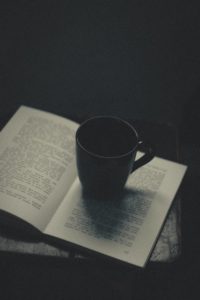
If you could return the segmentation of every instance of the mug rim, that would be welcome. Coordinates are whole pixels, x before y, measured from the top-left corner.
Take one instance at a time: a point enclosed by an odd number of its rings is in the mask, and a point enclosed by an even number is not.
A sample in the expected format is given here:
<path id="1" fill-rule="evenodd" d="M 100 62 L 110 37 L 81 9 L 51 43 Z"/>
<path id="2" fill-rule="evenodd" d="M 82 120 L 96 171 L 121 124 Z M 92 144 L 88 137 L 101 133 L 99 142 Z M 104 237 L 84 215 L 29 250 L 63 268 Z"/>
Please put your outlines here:
<path id="1" fill-rule="evenodd" d="M 81 123 L 76 132 L 76 141 L 79 147 L 85 151 L 85 152 L 94 157 L 98 158 L 107 159 L 111 159 L 122 158 L 132 153 L 136 150 L 139 143 L 139 137 L 137 132 L 135 128 L 127 121 L 119 117 L 110 115 L 96 115 L 98 116 L 94 116 L 87 119 Z M 137 143 L 136 144 L 131 150 L 123 154 L 110 156 L 106 156 L 98 154 L 95 153 L 88 150 L 79 142 L 78 137 L 79 132 L 83 126 L 94 119 L 112 119 L 117 120 L 123 123 L 129 127 L 134 132 L 136 139 Z"/>

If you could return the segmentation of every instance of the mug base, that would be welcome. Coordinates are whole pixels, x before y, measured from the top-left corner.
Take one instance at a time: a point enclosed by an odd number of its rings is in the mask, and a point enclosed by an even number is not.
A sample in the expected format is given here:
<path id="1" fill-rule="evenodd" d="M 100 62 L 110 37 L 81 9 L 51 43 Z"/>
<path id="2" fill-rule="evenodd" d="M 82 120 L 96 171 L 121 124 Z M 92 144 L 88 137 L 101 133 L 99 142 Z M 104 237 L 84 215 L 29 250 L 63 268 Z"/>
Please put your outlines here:
<path id="1" fill-rule="evenodd" d="M 102 190 L 96 189 L 89 189 L 83 188 L 82 191 L 84 198 L 92 199 L 96 200 L 107 201 L 113 201 L 113 200 L 117 201 L 121 199 L 122 198 L 124 189 L 123 188 L 120 190 L 110 190 L 106 189 Z"/>

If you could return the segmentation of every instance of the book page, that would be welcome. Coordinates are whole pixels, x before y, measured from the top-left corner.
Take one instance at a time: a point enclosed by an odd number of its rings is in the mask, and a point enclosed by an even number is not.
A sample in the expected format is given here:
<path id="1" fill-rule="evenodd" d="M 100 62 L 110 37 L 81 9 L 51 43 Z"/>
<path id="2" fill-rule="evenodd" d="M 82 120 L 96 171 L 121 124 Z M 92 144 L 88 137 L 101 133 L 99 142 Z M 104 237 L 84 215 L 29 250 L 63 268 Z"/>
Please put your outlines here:
<path id="1" fill-rule="evenodd" d="M 156 157 L 151 162 L 137 170 L 130 176 L 121 199 L 113 200 L 105 199 L 101 201 L 93 199 L 88 199 L 83 193 L 78 179 L 76 180 L 44 232 L 48 234 L 101 253 L 138 266 L 144 266 L 152 250 L 179 186 L 186 170 L 185 166 Z"/>
<path id="2" fill-rule="evenodd" d="M 43 230 L 74 180 L 76 176 L 75 157 L 74 149 L 75 143 L 75 134 L 78 124 L 53 114 L 22 106 L 15 114 L 4 128 L 0 134 L 0 208 L 21 218 L 35 226 L 40 230 Z"/>

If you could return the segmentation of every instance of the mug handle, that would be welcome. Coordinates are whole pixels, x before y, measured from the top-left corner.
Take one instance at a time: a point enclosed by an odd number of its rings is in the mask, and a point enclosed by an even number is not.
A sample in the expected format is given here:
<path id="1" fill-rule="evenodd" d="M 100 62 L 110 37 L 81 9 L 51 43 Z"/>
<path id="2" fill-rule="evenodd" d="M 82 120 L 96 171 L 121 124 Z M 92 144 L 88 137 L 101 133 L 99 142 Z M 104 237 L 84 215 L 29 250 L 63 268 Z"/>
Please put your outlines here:
<path id="1" fill-rule="evenodd" d="M 131 173 L 140 167 L 146 164 L 154 158 L 155 154 L 155 150 L 153 146 L 149 143 L 143 141 L 139 141 L 138 144 L 138 149 L 136 150 L 140 150 L 144 152 L 144 155 L 138 159 L 134 162 L 133 167 L 131 171 Z"/>

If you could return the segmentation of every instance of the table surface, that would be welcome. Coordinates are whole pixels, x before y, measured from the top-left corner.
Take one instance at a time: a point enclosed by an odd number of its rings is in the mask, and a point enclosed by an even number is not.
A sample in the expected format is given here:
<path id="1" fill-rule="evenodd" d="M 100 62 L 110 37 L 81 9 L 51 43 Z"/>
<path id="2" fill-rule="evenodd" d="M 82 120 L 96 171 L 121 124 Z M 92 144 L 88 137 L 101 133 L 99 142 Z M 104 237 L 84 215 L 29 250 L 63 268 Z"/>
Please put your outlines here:
<path id="1" fill-rule="evenodd" d="M 48 3 L 37 0 L 31 1 L 3 1 L 0 12 L 2 23 L 0 27 L 1 37 L 0 75 L 2 84 L 0 90 L 0 128 L 6 123 L 21 103 L 62 114 L 80 121 L 92 114 L 113 113 L 123 116 L 166 122 L 170 120 L 177 125 L 182 118 L 182 108 L 184 101 L 188 101 L 183 122 L 189 133 L 183 131 L 184 137 L 189 137 L 186 144 L 181 147 L 181 161 L 189 166 L 182 188 L 181 202 L 182 212 L 182 254 L 175 262 L 168 264 L 150 263 L 142 274 L 135 274 L 115 265 L 101 262 L 98 266 L 90 266 L 83 261 L 67 260 L 67 263 L 38 256 L 13 254 L 5 252 L 0 253 L 0 273 L 1 295 L 3 287 L 13 295 L 4 299 L 16 299 L 20 294 L 26 299 L 28 295 L 34 299 L 63 299 L 65 294 L 65 299 L 129 299 L 128 295 L 132 293 L 132 299 L 156 299 L 196 299 L 196 294 L 192 295 L 194 288 L 194 281 L 199 288 L 199 250 L 197 241 L 199 234 L 199 196 L 200 192 L 199 177 L 199 147 L 193 146 L 198 143 L 199 121 L 190 127 L 189 117 L 199 116 L 199 51 L 200 47 L 199 38 L 200 28 L 197 2 L 169 1 L 159 2 L 154 5 L 149 1 L 132 1 L 128 4 L 114 1 L 104 3 L 91 1 L 52 1 Z M 174 137 L 165 139 L 165 134 L 160 134 L 160 126 L 152 124 L 151 129 L 144 125 L 142 131 L 154 134 L 158 155 L 175 160 L 177 156 L 175 152 Z M 117 297 L 121 288 L 122 298 Z M 196 105 L 191 101 L 194 96 Z M 113 290 L 110 281 L 114 282 Z M 197 275 L 195 280 L 195 269 Z"/>

